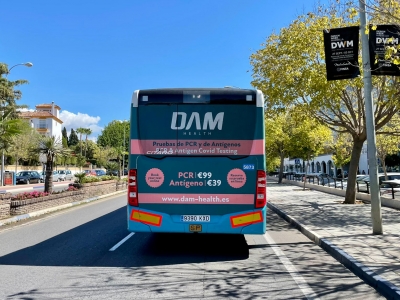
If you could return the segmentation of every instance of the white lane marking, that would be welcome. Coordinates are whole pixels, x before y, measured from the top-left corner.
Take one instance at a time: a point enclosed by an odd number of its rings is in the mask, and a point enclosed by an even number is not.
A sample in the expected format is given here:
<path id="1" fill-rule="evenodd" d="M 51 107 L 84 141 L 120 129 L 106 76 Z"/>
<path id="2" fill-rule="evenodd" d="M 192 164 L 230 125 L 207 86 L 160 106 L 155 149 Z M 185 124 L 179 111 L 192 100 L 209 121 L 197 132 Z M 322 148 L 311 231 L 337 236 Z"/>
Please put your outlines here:
<path id="1" fill-rule="evenodd" d="M 118 243 L 110 249 L 109 250 L 109 251 L 113 251 L 115 250 L 125 242 L 132 236 L 136 233 L 135 232 L 131 232 L 131 233 Z"/>
<path id="2" fill-rule="evenodd" d="M 303 293 L 306 298 L 310 300 L 320 300 L 312 289 L 307 283 L 303 277 L 299 274 L 297 270 L 279 247 L 273 239 L 268 233 L 265 233 L 264 236 L 266 240 L 287 270 L 296 283 Z"/>

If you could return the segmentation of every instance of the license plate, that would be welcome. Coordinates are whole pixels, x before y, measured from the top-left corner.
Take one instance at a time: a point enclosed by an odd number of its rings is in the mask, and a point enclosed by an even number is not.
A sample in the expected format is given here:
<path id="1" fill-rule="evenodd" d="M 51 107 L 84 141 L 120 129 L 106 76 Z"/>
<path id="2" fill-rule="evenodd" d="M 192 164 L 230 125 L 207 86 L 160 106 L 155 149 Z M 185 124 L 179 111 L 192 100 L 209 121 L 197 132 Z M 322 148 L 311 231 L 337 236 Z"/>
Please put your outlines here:
<path id="1" fill-rule="evenodd" d="M 196 224 L 190 224 L 189 227 L 189 231 L 192 232 L 201 232 L 202 230 L 202 225 Z"/>
<path id="2" fill-rule="evenodd" d="M 181 221 L 184 222 L 210 222 L 210 215 L 181 215 Z"/>

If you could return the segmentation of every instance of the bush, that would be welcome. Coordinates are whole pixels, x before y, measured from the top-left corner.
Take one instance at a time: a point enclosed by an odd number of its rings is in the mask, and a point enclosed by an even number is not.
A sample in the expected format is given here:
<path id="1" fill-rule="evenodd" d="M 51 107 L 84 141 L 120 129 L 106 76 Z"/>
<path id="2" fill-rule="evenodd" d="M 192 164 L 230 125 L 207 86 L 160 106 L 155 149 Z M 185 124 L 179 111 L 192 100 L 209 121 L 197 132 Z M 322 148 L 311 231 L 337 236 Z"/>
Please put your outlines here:
<path id="1" fill-rule="evenodd" d="M 80 184 L 83 183 L 83 179 L 86 177 L 86 173 L 84 172 L 80 173 L 75 173 L 74 175 L 76 179 L 75 182 L 76 183 Z"/>
<path id="2" fill-rule="evenodd" d="M 87 176 L 83 178 L 81 183 L 87 183 L 98 182 L 102 180 L 98 177 L 92 176 Z"/>
<path id="3" fill-rule="evenodd" d="M 33 191 L 31 192 L 25 192 L 11 196 L 11 200 L 22 200 L 36 198 L 47 196 L 50 194 L 46 192 Z"/>

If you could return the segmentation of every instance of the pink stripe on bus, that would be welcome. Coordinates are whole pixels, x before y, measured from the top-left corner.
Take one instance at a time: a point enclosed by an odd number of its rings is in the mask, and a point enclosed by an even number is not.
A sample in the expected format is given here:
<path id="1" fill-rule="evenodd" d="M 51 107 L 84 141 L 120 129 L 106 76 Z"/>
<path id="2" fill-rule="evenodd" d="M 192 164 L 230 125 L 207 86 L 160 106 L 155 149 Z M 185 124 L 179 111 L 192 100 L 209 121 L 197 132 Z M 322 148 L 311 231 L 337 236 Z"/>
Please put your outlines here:
<path id="1" fill-rule="evenodd" d="M 263 139 L 251 140 L 174 140 L 145 140 L 131 139 L 131 154 L 140 155 L 140 154 L 155 155 L 205 155 L 209 156 L 246 155 L 265 155 L 265 142 Z M 179 147 L 177 144 L 179 142 Z"/>
<path id="2" fill-rule="evenodd" d="M 253 194 L 176 194 L 154 193 L 138 193 L 139 203 L 174 204 L 254 204 L 255 199 Z"/>

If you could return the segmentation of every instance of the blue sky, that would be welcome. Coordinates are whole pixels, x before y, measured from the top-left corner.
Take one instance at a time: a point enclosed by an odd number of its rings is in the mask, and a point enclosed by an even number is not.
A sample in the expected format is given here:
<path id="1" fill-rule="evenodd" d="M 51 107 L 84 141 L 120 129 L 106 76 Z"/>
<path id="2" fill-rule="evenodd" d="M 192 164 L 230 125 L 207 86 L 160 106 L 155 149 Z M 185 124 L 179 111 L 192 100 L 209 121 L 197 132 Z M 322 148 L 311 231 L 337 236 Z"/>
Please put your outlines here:
<path id="1" fill-rule="evenodd" d="M 23 97 L 19 104 L 26 104 L 32 109 L 38 104 L 54 102 L 61 107 L 61 118 L 69 134 L 70 128 L 91 127 L 94 139 L 110 121 L 129 119 L 131 96 L 134 90 L 139 89 L 171 87 L 215 87 L 234 86 L 251 89 L 251 69 L 249 58 L 261 45 L 272 32 L 286 26 L 300 14 L 311 10 L 315 5 L 315 0 L 139 0 L 91 1 L 14 0 L 1 2 L 0 28 L 2 28 L 0 48 L 0 61 L 12 66 L 19 63 L 32 62 L 34 66 L 30 68 L 19 66 L 13 69 L 9 75 L 9 80 L 26 79 L 31 83 L 22 87 Z"/>

